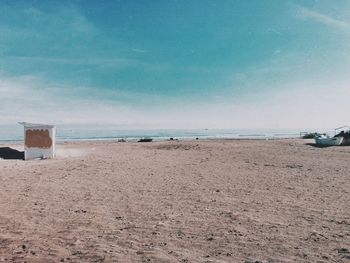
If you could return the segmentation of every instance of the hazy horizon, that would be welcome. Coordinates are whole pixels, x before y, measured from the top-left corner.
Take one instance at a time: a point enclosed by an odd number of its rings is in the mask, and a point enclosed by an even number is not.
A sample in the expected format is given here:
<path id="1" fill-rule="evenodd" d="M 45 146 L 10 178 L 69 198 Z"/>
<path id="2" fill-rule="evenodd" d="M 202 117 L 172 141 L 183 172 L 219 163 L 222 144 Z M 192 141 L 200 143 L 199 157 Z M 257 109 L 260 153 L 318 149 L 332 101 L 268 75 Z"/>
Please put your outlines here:
<path id="1" fill-rule="evenodd" d="M 181 140 L 192 140 L 196 138 L 203 139 L 270 139 L 293 138 L 299 138 L 302 132 L 326 132 L 330 134 L 334 133 L 334 129 L 320 129 L 316 130 L 304 129 L 241 129 L 237 128 L 229 129 L 162 129 L 149 128 L 147 129 L 133 128 L 121 128 L 117 126 L 103 125 L 84 125 L 80 124 L 76 125 L 69 124 L 63 125 L 56 125 L 56 137 L 58 141 L 101 140 L 114 140 L 122 138 L 129 141 L 135 141 L 145 137 L 151 138 L 154 140 L 169 140 L 169 138 L 173 138 Z M 23 126 L 14 124 L 6 125 L 0 124 L 0 144 L 24 140 L 23 130 Z"/>
<path id="2" fill-rule="evenodd" d="M 15 124 L 20 121 L 66 125 L 84 125 L 115 126 L 121 129 L 283 129 L 329 129 L 349 124 L 350 94 L 348 70 L 350 66 L 350 1 L 311 0 L 277 1 L 239 1 L 179 0 L 143 2 L 139 1 L 58 1 L 42 2 L 34 1 L 0 1 L 0 13 L 2 18 L 0 25 L 0 125 Z"/>

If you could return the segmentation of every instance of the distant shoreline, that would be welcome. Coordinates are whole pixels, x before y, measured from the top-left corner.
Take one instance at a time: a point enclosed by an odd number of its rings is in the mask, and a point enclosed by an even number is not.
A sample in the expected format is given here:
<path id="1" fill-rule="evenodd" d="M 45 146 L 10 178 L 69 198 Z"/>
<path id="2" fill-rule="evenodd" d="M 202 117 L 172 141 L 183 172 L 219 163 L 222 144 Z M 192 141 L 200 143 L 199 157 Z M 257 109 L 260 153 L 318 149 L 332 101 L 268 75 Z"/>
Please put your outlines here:
<path id="1" fill-rule="evenodd" d="M 290 137 L 258 137 L 252 138 L 244 136 L 240 138 L 197 138 L 199 139 L 193 138 L 173 138 L 173 140 L 170 140 L 170 138 L 166 138 L 162 139 L 153 138 L 152 137 L 153 141 L 148 143 L 171 141 L 175 142 L 184 142 L 207 141 L 258 141 L 271 140 L 275 141 L 293 139 L 299 139 L 304 140 L 300 136 Z M 143 143 L 145 142 L 138 142 L 138 140 L 143 137 L 139 138 L 126 139 L 122 142 L 118 141 L 118 140 L 123 138 L 89 138 L 75 139 L 77 138 L 71 139 L 57 139 L 55 143 L 62 144 L 66 143 L 95 142 L 99 142 L 122 143 Z M 23 144 L 25 140 L 0 140 L 0 145 L 4 145 L 8 144 L 12 145 Z"/>

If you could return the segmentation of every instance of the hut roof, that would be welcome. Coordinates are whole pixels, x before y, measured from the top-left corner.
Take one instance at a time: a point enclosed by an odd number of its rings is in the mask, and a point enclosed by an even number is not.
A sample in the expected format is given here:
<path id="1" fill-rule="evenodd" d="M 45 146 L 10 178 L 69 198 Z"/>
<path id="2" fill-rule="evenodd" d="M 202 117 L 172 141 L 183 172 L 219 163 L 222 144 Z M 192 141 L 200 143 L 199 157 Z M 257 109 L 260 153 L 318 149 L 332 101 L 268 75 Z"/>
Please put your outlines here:
<path id="1" fill-rule="evenodd" d="M 19 124 L 20 124 L 27 128 L 55 128 L 55 126 L 54 125 L 46 124 L 39 124 L 24 122 L 19 122 Z"/>

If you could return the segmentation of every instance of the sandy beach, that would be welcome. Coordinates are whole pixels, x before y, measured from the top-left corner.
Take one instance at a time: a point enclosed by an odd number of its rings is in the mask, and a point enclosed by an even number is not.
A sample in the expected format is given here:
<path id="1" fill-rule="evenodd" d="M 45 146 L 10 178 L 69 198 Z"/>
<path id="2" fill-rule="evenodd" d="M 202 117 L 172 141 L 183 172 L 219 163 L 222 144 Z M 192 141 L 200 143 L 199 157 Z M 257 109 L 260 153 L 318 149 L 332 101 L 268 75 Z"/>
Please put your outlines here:
<path id="1" fill-rule="evenodd" d="M 57 147 L 57 158 L 50 160 L 0 160 L 0 262 L 239 262 L 350 262 L 350 147 L 315 148 L 308 140 L 287 139 L 283 140 L 222 140 L 154 142 L 150 143 L 80 142 L 59 143 Z M 23 145 L 9 145 L 14 149 L 23 150 Z"/>

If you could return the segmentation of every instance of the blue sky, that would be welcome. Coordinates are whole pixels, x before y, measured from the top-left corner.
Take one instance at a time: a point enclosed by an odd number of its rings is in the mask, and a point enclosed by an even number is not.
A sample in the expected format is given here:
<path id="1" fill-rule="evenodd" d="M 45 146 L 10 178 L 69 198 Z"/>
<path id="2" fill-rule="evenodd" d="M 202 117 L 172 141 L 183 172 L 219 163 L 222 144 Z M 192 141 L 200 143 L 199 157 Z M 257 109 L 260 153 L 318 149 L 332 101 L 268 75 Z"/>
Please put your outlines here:
<path id="1" fill-rule="evenodd" d="M 20 121 L 114 125 L 127 128 L 300 128 L 332 127 L 349 123 L 348 114 L 350 93 L 348 71 L 350 67 L 350 1 L 325 0 L 283 1 L 196 0 L 143 1 L 122 0 L 110 1 L 0 1 L 0 122 L 9 123 Z"/>

